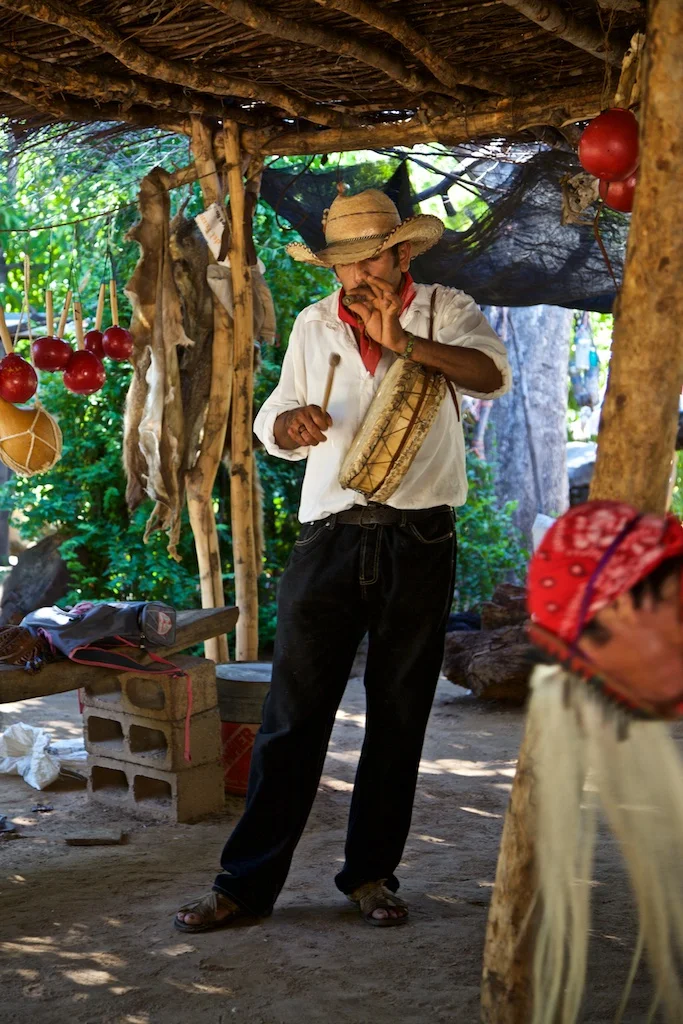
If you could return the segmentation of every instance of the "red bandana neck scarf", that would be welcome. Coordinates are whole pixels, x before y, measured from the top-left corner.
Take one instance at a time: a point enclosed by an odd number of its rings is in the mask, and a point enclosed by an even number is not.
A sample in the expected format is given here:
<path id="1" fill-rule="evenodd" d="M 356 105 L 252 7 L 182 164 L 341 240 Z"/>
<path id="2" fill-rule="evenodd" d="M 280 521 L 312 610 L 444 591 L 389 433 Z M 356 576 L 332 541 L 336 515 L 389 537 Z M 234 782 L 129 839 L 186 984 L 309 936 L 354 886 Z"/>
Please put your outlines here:
<path id="1" fill-rule="evenodd" d="M 533 622 L 571 646 L 575 644 L 582 629 L 596 614 L 647 576 L 664 560 L 683 554 L 683 527 L 674 516 L 641 515 L 628 504 L 609 501 L 594 501 L 572 508 L 555 523 L 546 534 L 530 563 L 528 578 L 528 604 Z"/>
<path id="2" fill-rule="evenodd" d="M 362 360 L 369 373 L 374 376 L 376 370 L 382 355 L 383 348 L 366 334 L 364 327 L 348 309 L 343 305 L 342 300 L 345 294 L 344 288 L 339 294 L 338 313 L 340 320 L 358 330 L 360 335 L 359 347 Z M 404 276 L 400 295 L 402 302 L 400 315 L 408 308 L 416 296 L 416 292 L 412 276 L 407 272 Z"/>

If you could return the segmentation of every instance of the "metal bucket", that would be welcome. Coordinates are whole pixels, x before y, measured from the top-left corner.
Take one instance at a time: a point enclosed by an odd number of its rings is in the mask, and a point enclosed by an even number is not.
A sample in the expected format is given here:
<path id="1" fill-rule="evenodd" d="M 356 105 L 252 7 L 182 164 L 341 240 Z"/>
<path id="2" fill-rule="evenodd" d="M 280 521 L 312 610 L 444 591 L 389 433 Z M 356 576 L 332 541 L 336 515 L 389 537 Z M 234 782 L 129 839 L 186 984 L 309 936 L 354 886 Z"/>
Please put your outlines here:
<path id="1" fill-rule="evenodd" d="M 270 687 L 272 666 L 268 663 L 228 663 L 216 665 L 217 685 L 221 727 L 225 791 L 231 794 L 242 796 L 246 794 L 254 738 L 260 726 L 263 703 Z"/>

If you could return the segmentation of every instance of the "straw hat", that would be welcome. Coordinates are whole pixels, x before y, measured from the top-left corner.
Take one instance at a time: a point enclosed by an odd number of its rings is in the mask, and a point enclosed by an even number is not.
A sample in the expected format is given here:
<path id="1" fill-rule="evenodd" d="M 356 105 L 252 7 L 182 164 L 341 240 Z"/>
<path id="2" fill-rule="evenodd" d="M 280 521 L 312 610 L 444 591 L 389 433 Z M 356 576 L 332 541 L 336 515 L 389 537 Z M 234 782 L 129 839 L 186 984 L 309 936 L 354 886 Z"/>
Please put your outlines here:
<path id="1" fill-rule="evenodd" d="M 288 254 L 298 261 L 321 267 L 349 264 L 376 257 L 382 252 L 401 242 L 411 242 L 412 255 L 419 255 L 436 244 L 445 229 L 443 223 L 435 216 L 419 214 L 402 222 L 397 208 L 390 198 L 378 190 L 372 189 L 351 196 L 341 195 L 334 199 L 323 222 L 327 246 L 316 253 L 303 243 L 291 243 L 286 248 Z"/>

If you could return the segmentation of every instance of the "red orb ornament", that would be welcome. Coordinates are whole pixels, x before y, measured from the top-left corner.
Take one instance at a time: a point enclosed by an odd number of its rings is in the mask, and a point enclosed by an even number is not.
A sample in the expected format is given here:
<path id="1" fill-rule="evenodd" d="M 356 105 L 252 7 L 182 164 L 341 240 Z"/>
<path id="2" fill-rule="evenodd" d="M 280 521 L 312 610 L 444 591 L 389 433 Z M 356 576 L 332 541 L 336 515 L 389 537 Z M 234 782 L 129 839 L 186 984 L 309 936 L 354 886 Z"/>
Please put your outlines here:
<path id="1" fill-rule="evenodd" d="M 103 335 L 101 331 L 93 329 L 87 332 L 84 337 L 84 346 L 85 350 L 92 353 L 101 361 L 104 359 L 104 352 L 102 343 Z"/>
<path id="2" fill-rule="evenodd" d="M 100 390 L 106 380 L 106 373 L 102 362 L 91 352 L 79 350 L 73 353 L 65 370 L 63 378 L 65 386 L 71 391 L 80 395 L 90 395 Z"/>
<path id="3" fill-rule="evenodd" d="M 31 351 L 33 363 L 39 370 L 51 372 L 63 371 L 73 353 L 71 346 L 61 338 L 50 336 L 44 336 L 34 340 L 31 346 Z"/>
<path id="4" fill-rule="evenodd" d="M 36 392 L 38 384 L 37 376 L 33 367 L 29 362 L 15 353 L 9 353 L 0 362 L 0 395 L 5 401 L 15 404 L 27 402 Z"/>
<path id="5" fill-rule="evenodd" d="M 612 108 L 599 115 L 586 127 L 579 141 L 578 152 L 580 163 L 587 172 L 601 179 L 612 182 L 625 179 L 632 175 L 639 165 L 638 123 L 633 113 L 623 108 Z"/>
<path id="6" fill-rule="evenodd" d="M 105 355 L 115 360 L 124 361 L 130 359 L 134 346 L 134 340 L 129 331 L 119 326 L 115 325 L 108 328 L 104 333 L 102 340 L 102 347 Z"/>
<path id="7" fill-rule="evenodd" d="M 601 180 L 599 186 L 599 194 L 607 206 L 620 212 L 628 213 L 632 211 L 637 178 L 636 173 L 624 180 L 610 182 Z"/>

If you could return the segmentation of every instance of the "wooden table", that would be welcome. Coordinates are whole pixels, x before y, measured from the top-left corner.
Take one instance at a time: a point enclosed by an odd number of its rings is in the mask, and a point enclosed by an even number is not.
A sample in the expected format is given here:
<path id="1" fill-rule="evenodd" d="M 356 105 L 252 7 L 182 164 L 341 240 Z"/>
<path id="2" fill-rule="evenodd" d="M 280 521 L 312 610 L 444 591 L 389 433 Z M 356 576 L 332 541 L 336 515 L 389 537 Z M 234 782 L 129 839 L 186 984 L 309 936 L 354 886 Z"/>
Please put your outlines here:
<path id="1" fill-rule="evenodd" d="M 21 667 L 0 665 L 0 704 L 19 701 L 77 689 L 92 679 L 94 674 L 111 673 L 118 676 L 120 670 L 81 665 L 65 659 L 46 664 L 37 673 L 30 673 Z M 233 631 L 239 615 L 237 607 L 222 607 L 215 609 L 179 611 L 177 617 L 176 642 L 173 646 L 153 649 L 161 656 L 166 657 L 184 650 L 200 642 Z M 125 648 L 125 654 L 139 658 L 142 665 L 149 659 L 145 652 L 131 652 L 131 648 Z"/>

